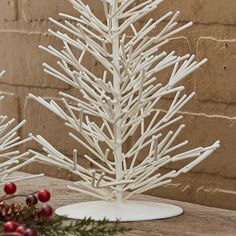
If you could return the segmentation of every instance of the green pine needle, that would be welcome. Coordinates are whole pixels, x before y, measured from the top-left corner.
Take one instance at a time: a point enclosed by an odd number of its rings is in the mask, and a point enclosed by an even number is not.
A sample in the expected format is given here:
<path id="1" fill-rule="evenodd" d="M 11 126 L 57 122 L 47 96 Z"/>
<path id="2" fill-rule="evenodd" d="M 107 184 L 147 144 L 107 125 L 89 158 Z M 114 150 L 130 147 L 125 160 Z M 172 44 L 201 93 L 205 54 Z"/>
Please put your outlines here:
<path id="1" fill-rule="evenodd" d="M 90 218 L 79 221 L 70 221 L 67 219 L 63 217 L 55 216 L 55 217 L 48 221 L 49 222 L 44 222 L 44 223 L 41 228 L 38 228 L 38 232 L 40 232 L 40 235 L 45 236 L 62 236 L 66 235 L 83 236 L 109 236 L 114 235 L 118 233 L 123 233 L 131 229 L 129 229 L 125 227 L 120 225 L 119 221 L 112 223 L 110 222 L 104 219 L 104 220 L 96 222 Z"/>
<path id="2" fill-rule="evenodd" d="M 114 235 L 118 233 L 124 233 L 131 230 L 131 229 L 125 227 L 120 224 L 119 221 L 112 223 L 105 219 L 97 222 L 91 218 L 86 218 L 82 220 L 68 220 L 67 218 L 59 216 L 55 216 L 50 218 L 42 218 L 38 216 L 37 212 L 37 208 L 31 207 L 33 208 L 27 207 L 21 212 L 22 213 L 14 218 L 8 218 L 0 217 L 0 227 L 3 228 L 4 223 L 8 221 L 16 221 L 18 224 L 23 225 L 27 228 L 31 228 L 37 231 L 37 236 L 97 236 L 110 236 Z M 0 233 L 1 236 L 6 236 L 15 235 L 17 234 L 8 234 Z"/>

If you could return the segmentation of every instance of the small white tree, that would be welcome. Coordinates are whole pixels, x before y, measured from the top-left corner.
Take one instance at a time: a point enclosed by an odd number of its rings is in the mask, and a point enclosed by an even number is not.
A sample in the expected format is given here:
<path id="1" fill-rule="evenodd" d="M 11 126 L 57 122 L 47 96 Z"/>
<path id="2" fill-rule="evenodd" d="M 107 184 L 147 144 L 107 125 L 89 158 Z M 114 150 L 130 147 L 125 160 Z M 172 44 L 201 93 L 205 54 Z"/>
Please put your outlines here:
<path id="1" fill-rule="evenodd" d="M 20 136 L 17 135 L 18 130 L 24 125 L 26 121 L 24 120 L 18 124 L 14 125 L 16 119 L 8 119 L 8 117 L 0 114 L 0 185 L 2 185 L 9 181 L 14 182 L 28 179 L 41 176 L 42 175 L 34 175 L 8 176 L 12 173 L 35 161 L 35 158 L 30 158 L 28 157 L 30 153 L 26 152 L 22 154 L 17 150 L 13 150 L 18 146 L 31 140 L 31 137 L 21 140 Z M 5 71 L 0 72 L 0 78 L 2 77 Z M 4 96 L 0 96 L 0 100 L 4 100 Z"/>
<path id="2" fill-rule="evenodd" d="M 103 4 L 106 22 L 102 22 L 90 9 L 91 8 L 80 0 L 69 0 L 80 16 L 76 17 L 65 14 L 59 14 L 66 19 L 62 22 L 50 18 L 50 21 L 63 30 L 56 32 L 50 29 L 49 33 L 62 41 L 64 45 L 62 51 L 50 46 L 41 48 L 59 59 L 58 64 L 59 70 L 45 63 L 45 72 L 77 89 L 78 97 L 64 92 L 59 93 L 62 99 L 63 107 L 54 101 L 48 102 L 31 94 L 30 96 L 64 120 L 66 125 L 74 131 L 68 135 L 87 149 L 92 154 L 83 156 L 94 165 L 95 169 L 87 169 L 81 165 L 77 159 L 77 149 L 73 153 L 73 160 L 58 151 L 40 135 L 29 135 L 43 147 L 44 154 L 31 150 L 37 159 L 68 170 L 78 175 L 82 179 L 68 188 L 105 200 L 116 201 L 120 203 L 136 193 L 142 193 L 148 190 L 170 183 L 173 178 L 189 171 L 206 158 L 219 147 L 219 141 L 208 147 L 200 147 L 177 154 L 177 150 L 188 143 L 188 140 L 174 145 L 173 144 L 185 125 L 181 124 L 175 131 L 169 131 L 167 135 L 162 135 L 162 130 L 182 119 L 182 115 L 178 115 L 179 110 L 193 97 L 195 93 L 181 95 L 185 87 L 179 85 L 181 81 L 207 61 L 207 58 L 198 63 L 194 61 L 195 55 L 176 56 L 174 51 L 168 53 L 160 49 L 169 42 L 169 38 L 192 25 L 191 22 L 179 27 L 177 25 L 176 19 L 180 12 L 169 12 L 156 20 L 150 19 L 138 30 L 135 23 L 153 10 L 164 0 L 147 0 L 140 3 L 135 0 L 101 0 L 94 4 Z M 172 162 L 184 160 L 190 160 L 189 164 L 178 170 L 173 170 L 160 175 L 160 168 Z M 86 68 L 85 60 L 88 56 L 97 60 L 104 68 L 104 74 L 94 73 Z M 157 106 L 161 99 L 168 94 L 174 94 L 171 104 L 163 115 L 161 111 Z M 164 84 L 159 83 L 160 72 L 167 68 L 172 68 L 172 72 Z M 140 135 L 128 151 L 124 149 L 124 143 L 138 131 Z M 155 36 L 149 37 L 150 33 L 159 26 L 166 24 Z M 143 149 L 149 147 L 149 154 L 140 160 L 140 153 Z"/>

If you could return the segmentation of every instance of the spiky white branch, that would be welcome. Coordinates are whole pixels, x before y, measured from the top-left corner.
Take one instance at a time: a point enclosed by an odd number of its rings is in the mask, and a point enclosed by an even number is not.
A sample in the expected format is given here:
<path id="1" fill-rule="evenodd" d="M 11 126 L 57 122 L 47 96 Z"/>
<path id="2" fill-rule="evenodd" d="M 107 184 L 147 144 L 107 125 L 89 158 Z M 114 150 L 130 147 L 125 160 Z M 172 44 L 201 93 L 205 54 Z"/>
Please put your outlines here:
<path id="1" fill-rule="evenodd" d="M 14 182 L 42 176 L 43 175 L 38 175 L 16 176 L 8 176 L 18 170 L 35 161 L 35 157 L 29 158 L 27 157 L 31 154 L 28 151 L 22 154 L 17 150 L 13 150 L 18 146 L 31 140 L 31 137 L 21 140 L 20 136 L 17 134 L 19 129 L 25 124 L 25 120 L 16 125 L 14 124 L 16 119 L 10 119 L 6 116 L 0 115 L 0 172 L 0 185 L 1 185 L 9 181 L 13 181 Z M 5 72 L 5 71 L 0 72 L 0 79 Z M 1 95 L 0 100 L 2 100 L 5 98 Z"/>
<path id="2" fill-rule="evenodd" d="M 171 179 L 189 171 L 206 158 L 219 147 L 219 141 L 208 147 L 201 147 L 178 154 L 178 149 L 188 144 L 187 140 L 176 144 L 178 137 L 185 125 L 180 125 L 176 131 L 169 131 L 165 136 L 160 132 L 182 119 L 178 113 L 183 106 L 192 99 L 195 93 L 181 95 L 185 87 L 178 84 L 186 77 L 205 63 L 207 59 L 196 63 L 194 55 L 175 56 L 175 51 L 168 53 L 160 49 L 169 42 L 169 38 L 192 25 L 191 22 L 179 27 L 176 22 L 179 12 L 173 13 L 169 12 L 155 21 L 151 19 L 140 29 L 136 28 L 135 23 L 156 8 L 164 0 L 147 0 L 139 4 L 134 0 L 101 0 L 106 18 L 106 24 L 97 18 L 91 11 L 89 6 L 84 4 L 81 0 L 69 0 L 75 9 L 80 14 L 79 18 L 64 14 L 59 14 L 66 19 L 63 23 L 50 18 L 51 22 L 58 26 L 64 32 L 49 30 L 50 34 L 63 41 L 64 47 L 62 52 L 51 46 L 41 48 L 59 59 L 58 63 L 59 69 L 44 63 L 45 72 L 79 90 L 82 99 L 63 92 L 59 93 L 62 98 L 62 106 L 52 100 L 48 102 L 40 97 L 29 95 L 64 120 L 66 125 L 74 131 L 68 135 L 87 149 L 91 154 L 83 156 L 94 165 L 94 169 L 89 170 L 80 165 L 77 156 L 77 150 L 73 150 L 73 160 L 64 155 L 54 148 L 49 142 L 39 135 L 30 134 L 30 137 L 43 146 L 44 154 L 31 150 L 38 160 L 67 169 L 80 177 L 81 181 L 76 182 L 74 187 L 69 188 L 106 200 L 118 200 L 127 199 L 135 193 L 141 193 L 153 188 L 169 183 Z M 184 159 L 190 160 L 190 163 L 179 170 L 175 170 L 161 175 L 160 168 L 166 165 Z M 86 66 L 87 57 L 92 57 L 104 66 L 104 73 L 100 74 L 90 71 Z M 172 95 L 173 99 L 167 110 L 163 111 L 157 108 L 160 101 L 165 95 Z M 159 82 L 160 72 L 167 68 L 172 69 L 172 73 L 166 80 L 165 85 Z M 128 139 L 138 132 L 140 135 L 127 152 L 123 148 Z M 150 33 L 161 25 L 166 26 L 154 36 L 149 37 Z M 141 150 L 149 148 L 149 154 L 140 160 Z M 126 197 L 122 195 L 126 190 L 130 192 Z M 127 31 L 132 32 L 132 37 L 128 36 Z"/>

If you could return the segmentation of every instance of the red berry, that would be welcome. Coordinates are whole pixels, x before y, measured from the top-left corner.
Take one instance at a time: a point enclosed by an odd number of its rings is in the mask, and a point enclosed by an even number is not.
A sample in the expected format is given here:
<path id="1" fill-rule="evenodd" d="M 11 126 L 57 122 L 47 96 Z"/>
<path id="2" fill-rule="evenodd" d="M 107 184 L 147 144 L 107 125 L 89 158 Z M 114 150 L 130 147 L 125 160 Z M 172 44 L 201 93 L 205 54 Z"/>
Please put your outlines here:
<path id="1" fill-rule="evenodd" d="M 39 213 L 41 217 L 43 217 L 47 218 L 52 216 L 53 215 L 53 211 L 52 207 L 48 205 L 44 205 L 40 210 Z"/>
<path id="2" fill-rule="evenodd" d="M 5 223 L 3 229 L 4 227 L 4 232 L 6 233 L 11 232 L 15 232 L 15 231 L 18 226 L 16 222 L 14 221 L 9 221 Z"/>
<path id="3" fill-rule="evenodd" d="M 24 234 L 26 230 L 24 226 L 18 226 L 15 231 L 15 232 L 21 234 L 19 235 L 24 235 Z"/>
<path id="4" fill-rule="evenodd" d="M 29 228 L 27 229 L 26 229 L 23 235 L 24 236 L 37 236 L 37 234 L 35 230 Z"/>
<path id="5" fill-rule="evenodd" d="M 6 185 L 5 183 L 4 190 L 6 194 L 14 194 L 16 192 L 17 188 L 16 184 L 14 183 L 7 183 Z"/>
<path id="6" fill-rule="evenodd" d="M 31 195 L 27 196 L 26 201 L 26 203 L 28 206 L 32 206 L 37 205 L 38 201 L 37 197 L 34 195 Z"/>
<path id="7" fill-rule="evenodd" d="M 38 199 L 42 202 L 46 202 L 50 200 L 51 196 L 50 192 L 46 190 L 42 190 L 38 192 Z"/>

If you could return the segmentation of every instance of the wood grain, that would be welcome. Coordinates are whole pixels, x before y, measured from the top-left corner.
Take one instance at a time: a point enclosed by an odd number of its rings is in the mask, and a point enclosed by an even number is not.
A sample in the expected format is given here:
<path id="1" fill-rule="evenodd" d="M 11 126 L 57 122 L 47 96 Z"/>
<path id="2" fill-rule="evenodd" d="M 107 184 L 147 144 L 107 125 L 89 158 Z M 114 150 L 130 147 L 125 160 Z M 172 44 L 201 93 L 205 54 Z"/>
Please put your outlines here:
<path id="1" fill-rule="evenodd" d="M 154 221 L 124 223 L 124 225 L 132 228 L 133 230 L 123 235 L 126 236 L 191 236 L 199 236 L 203 235 L 208 236 L 236 236 L 236 211 L 227 210 L 207 207 L 199 205 L 188 203 L 164 199 L 142 195 L 137 195 L 133 198 L 136 200 L 143 200 L 148 201 L 169 203 L 177 205 L 184 209 L 184 214 L 178 217 L 170 219 Z M 83 194 L 76 193 L 67 189 L 66 185 L 72 183 L 69 181 L 47 177 L 43 177 L 37 179 L 21 182 L 17 184 L 19 193 L 30 193 L 40 189 L 49 189 L 52 194 L 52 198 L 51 205 L 55 208 L 68 204 L 85 201 L 96 200 Z"/>

